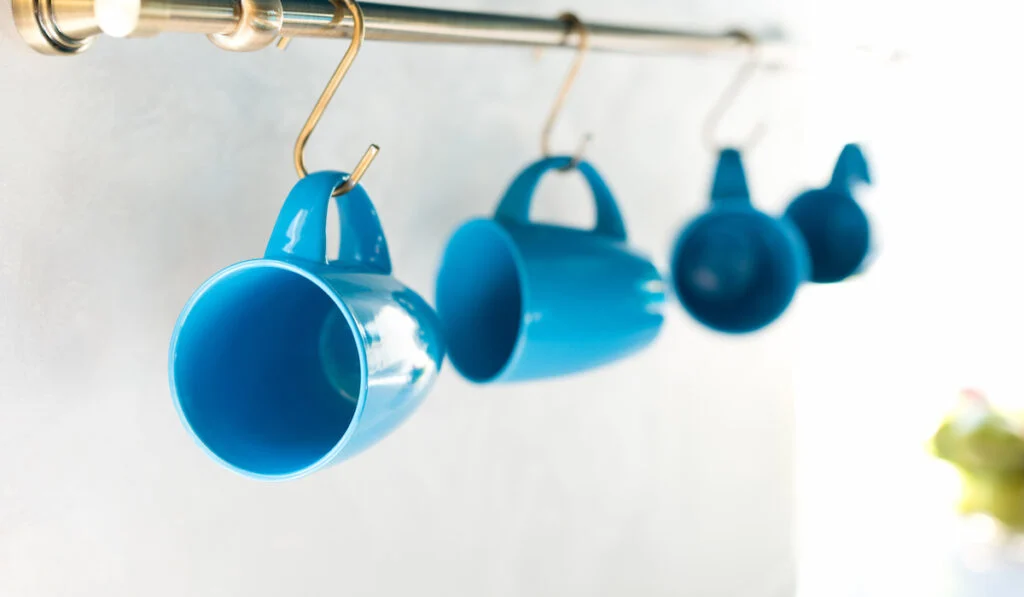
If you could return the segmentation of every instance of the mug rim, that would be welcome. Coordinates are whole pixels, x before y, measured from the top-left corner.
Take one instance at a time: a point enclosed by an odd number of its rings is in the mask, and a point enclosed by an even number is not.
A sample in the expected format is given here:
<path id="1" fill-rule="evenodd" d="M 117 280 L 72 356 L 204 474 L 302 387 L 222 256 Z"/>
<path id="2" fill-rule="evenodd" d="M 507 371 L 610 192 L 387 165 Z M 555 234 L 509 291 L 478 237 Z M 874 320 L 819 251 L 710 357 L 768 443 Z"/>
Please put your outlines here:
<path id="1" fill-rule="evenodd" d="M 857 223 L 858 229 L 863 231 L 867 241 L 866 245 L 856 265 L 845 271 L 844 275 L 837 277 L 815 277 L 814 259 L 811 253 L 809 242 L 807 246 L 808 258 L 807 281 L 816 284 L 833 284 L 845 281 L 864 272 L 872 260 L 877 257 L 877 237 L 872 231 L 872 219 L 869 213 L 861 204 L 853 194 L 846 189 L 837 189 L 828 186 L 821 188 L 809 189 L 802 192 L 790 201 L 782 215 L 782 219 L 786 221 L 806 243 L 806 237 L 798 221 L 791 213 L 794 207 L 812 197 L 843 203 L 847 207 L 854 207 L 855 213 L 860 216 Z"/>
<path id="2" fill-rule="evenodd" d="M 319 276 L 300 265 L 283 260 L 268 258 L 257 258 L 236 263 L 222 269 L 207 279 L 191 295 L 177 318 L 171 338 L 168 362 L 169 384 L 175 409 L 182 424 L 194 441 L 209 457 L 222 466 L 244 477 L 264 481 L 283 481 L 302 477 L 322 469 L 335 460 L 351 439 L 364 411 L 368 389 L 368 366 L 365 348 L 365 331 L 352 315 L 350 310 L 332 288 Z M 344 316 L 351 330 L 359 336 L 356 346 L 360 365 L 360 387 L 355 410 L 344 433 L 329 451 L 313 463 L 294 471 L 283 474 L 265 474 L 247 470 L 227 461 L 211 450 L 197 434 L 183 411 L 175 379 L 174 369 L 176 350 L 182 328 L 193 308 L 212 286 L 228 276 L 247 269 L 258 269 L 268 267 L 292 272 L 315 284 L 328 296 Z"/>
<path id="3" fill-rule="evenodd" d="M 807 280 L 808 274 L 803 264 L 797 263 L 796 283 L 787 291 L 786 309 L 769 320 L 761 322 L 755 327 L 748 327 L 740 329 L 727 328 L 711 324 L 704 315 L 693 311 L 681 295 L 676 274 L 680 251 L 684 243 L 693 235 L 695 230 L 702 226 L 713 225 L 716 218 L 727 213 L 734 215 L 738 213 L 757 221 L 758 225 L 773 229 L 788 244 L 794 239 L 802 242 L 794 225 L 782 218 L 777 218 L 747 203 L 740 205 L 732 205 L 726 204 L 714 205 L 689 221 L 681 230 L 673 244 L 669 264 L 668 281 L 675 299 L 692 318 L 702 325 L 714 331 L 728 335 L 741 336 L 762 330 L 780 318 L 794 299 L 802 282 Z"/>
<path id="4" fill-rule="evenodd" d="M 520 303 L 519 324 L 515 342 L 504 364 L 492 375 L 485 377 L 468 375 L 454 357 L 449 345 L 448 359 L 463 378 L 475 384 L 488 384 L 504 381 L 515 363 L 519 361 L 525 348 L 525 328 L 528 323 L 527 311 L 526 307 L 530 293 L 527 277 L 525 273 L 525 261 L 515 241 L 503 221 L 496 218 L 479 217 L 463 222 L 449 237 L 442 255 L 442 265 L 452 238 L 469 227 L 484 227 L 495 231 L 506 246 L 515 264 L 520 293 Z M 529 227 L 536 225 L 532 223 L 512 223 L 516 226 Z M 439 291 L 435 288 L 435 302 Z"/>

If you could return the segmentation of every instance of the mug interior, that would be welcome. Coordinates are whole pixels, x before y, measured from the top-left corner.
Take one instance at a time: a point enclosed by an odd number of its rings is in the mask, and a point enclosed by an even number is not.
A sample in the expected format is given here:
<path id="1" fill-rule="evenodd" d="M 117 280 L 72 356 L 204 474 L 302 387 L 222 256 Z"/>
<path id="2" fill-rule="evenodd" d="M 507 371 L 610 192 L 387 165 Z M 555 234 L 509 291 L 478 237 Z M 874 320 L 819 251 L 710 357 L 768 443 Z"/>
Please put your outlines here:
<path id="1" fill-rule="evenodd" d="M 523 305 L 523 286 L 520 276 L 517 253 L 512 240 L 500 226 L 490 221 L 479 220 L 464 225 L 452 236 L 444 253 L 438 278 L 436 295 L 437 311 L 446 335 L 449 357 L 463 377 L 476 382 L 490 381 L 501 373 L 509 361 L 519 338 Z"/>
<path id="2" fill-rule="evenodd" d="M 323 286 L 301 271 L 259 262 L 227 272 L 198 292 L 183 317 L 173 345 L 172 384 L 181 415 L 200 442 L 219 459 L 241 472 L 257 476 L 280 477 L 300 473 L 322 460 L 340 442 L 353 420 L 361 394 L 364 365 L 358 332 L 352 328 L 341 307 Z"/>
<path id="3" fill-rule="evenodd" d="M 687 229 L 678 243 L 672 265 L 673 282 L 680 301 L 695 319 L 712 328 L 723 332 L 744 333 L 756 330 L 770 323 L 783 313 L 793 297 L 800 281 L 799 265 L 784 231 L 771 217 L 753 210 L 706 214 Z"/>

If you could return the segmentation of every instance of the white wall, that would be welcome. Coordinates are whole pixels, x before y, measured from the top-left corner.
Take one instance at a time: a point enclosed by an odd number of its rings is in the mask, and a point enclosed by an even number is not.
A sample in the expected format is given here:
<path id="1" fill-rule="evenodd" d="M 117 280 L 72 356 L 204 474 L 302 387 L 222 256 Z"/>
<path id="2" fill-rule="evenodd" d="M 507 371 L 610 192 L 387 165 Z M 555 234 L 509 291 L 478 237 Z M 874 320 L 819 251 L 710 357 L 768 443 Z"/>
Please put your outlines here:
<path id="1" fill-rule="evenodd" d="M 1019 3 L 989 0 L 972 3 L 869 0 L 842 10 L 821 6 L 813 17 L 822 31 L 867 26 L 892 32 L 913 58 L 898 68 L 848 74 L 820 69 L 817 86 L 807 86 L 807 148 L 854 126 L 870 130 L 877 186 L 866 199 L 882 237 L 884 252 L 869 276 L 843 288 L 820 288 L 805 293 L 794 326 L 801 341 L 797 357 L 797 459 L 801 557 L 801 595 L 843 597 L 1012 597 L 1024 592 L 1024 566 L 994 558 L 980 565 L 953 512 L 960 485 L 954 470 L 928 456 L 927 441 L 964 387 L 979 388 L 999 406 L 1024 406 L 1024 346 L 1024 284 L 1020 283 L 1024 208 L 1020 188 L 1020 166 L 1024 157 L 1024 90 L 1018 77 L 1020 50 L 1017 31 L 1024 9 Z M 885 23 L 870 18 L 883 10 Z"/>
<path id="2" fill-rule="evenodd" d="M 214 466 L 191 442 L 172 409 L 166 382 L 166 345 L 178 310 L 198 283 L 226 264 L 260 254 L 280 203 L 292 183 L 291 142 L 344 47 L 341 43 L 296 40 L 286 53 L 227 54 L 198 36 L 166 35 L 147 40 L 102 40 L 81 57 L 53 58 L 32 54 L 17 37 L 6 12 L 0 11 L 0 594 L 6 597 L 76 595 L 528 595 L 782 595 L 792 586 L 792 365 L 795 337 L 791 318 L 752 339 L 724 339 L 701 330 L 673 304 L 658 344 L 636 359 L 584 376 L 532 385 L 478 388 L 461 381 L 449 366 L 422 410 L 392 437 L 356 459 L 297 482 L 262 485 Z M 386 228 L 397 275 L 430 298 L 442 242 L 463 218 L 491 211 L 509 177 L 537 153 L 537 133 L 571 55 L 553 50 L 537 61 L 528 49 L 411 46 L 370 42 L 309 146 L 312 166 L 347 169 L 371 140 L 383 149 L 365 181 Z M 738 63 L 720 58 L 593 55 L 587 62 L 557 135 L 567 147 L 586 129 L 597 135 L 589 155 L 617 190 L 632 238 L 663 267 L 678 225 L 704 206 L 712 159 L 699 142 L 700 120 Z M 767 74 L 741 100 L 726 132 L 739 136 L 760 118 L 771 133 L 747 159 L 756 200 L 777 210 L 799 185 L 802 97 L 791 75 Z M 796 3 L 576 0 L 582 18 L 717 27 L 791 22 Z M 568 178 L 546 181 L 537 212 L 543 217 L 581 223 L 590 217 L 580 182 Z M 564 6 L 545 1 L 439 0 L 431 5 L 555 14 Z"/>

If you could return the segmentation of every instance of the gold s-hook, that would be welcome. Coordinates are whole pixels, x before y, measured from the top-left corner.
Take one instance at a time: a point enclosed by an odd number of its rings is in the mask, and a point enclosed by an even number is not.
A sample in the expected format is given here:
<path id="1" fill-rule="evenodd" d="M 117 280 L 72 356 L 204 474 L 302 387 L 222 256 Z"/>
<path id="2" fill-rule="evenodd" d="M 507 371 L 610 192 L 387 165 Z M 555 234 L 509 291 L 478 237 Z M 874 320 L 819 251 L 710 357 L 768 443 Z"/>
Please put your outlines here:
<path id="1" fill-rule="evenodd" d="M 575 30 L 578 37 L 577 51 L 576 56 L 556 97 L 549 114 L 541 135 L 541 151 L 544 156 L 551 156 L 550 139 L 552 131 L 568 95 L 579 74 L 583 60 L 590 46 L 589 31 L 580 19 L 574 13 L 562 13 L 558 18 L 567 24 L 566 41 Z M 566 170 L 574 168 L 582 158 L 585 149 L 591 138 L 589 132 L 582 139 L 578 148 Z"/>
<path id="2" fill-rule="evenodd" d="M 353 20 L 352 40 L 341 61 L 330 79 L 299 134 L 295 144 L 293 156 L 295 169 L 301 179 L 308 174 L 304 159 L 304 151 L 308 140 L 321 118 L 343 79 L 349 70 L 364 40 L 365 30 L 363 12 L 356 0 L 340 0 L 351 15 Z M 345 182 L 334 191 L 333 196 L 339 196 L 353 189 L 366 171 L 379 151 L 379 147 L 371 144 Z M 338 0 L 332 0 L 336 7 Z M 343 18 L 342 14 L 334 18 Z"/>
<path id="3" fill-rule="evenodd" d="M 731 106 L 743 88 L 750 80 L 757 70 L 759 65 L 758 56 L 758 44 L 753 35 L 741 30 L 736 30 L 728 34 L 737 39 L 748 47 L 748 56 L 746 60 L 737 71 L 732 81 L 722 94 L 708 113 L 703 124 L 702 134 L 705 145 L 713 152 L 718 150 L 719 146 L 715 139 L 715 134 L 725 114 Z M 762 123 L 758 123 L 744 144 L 748 150 L 759 141 L 763 131 Z"/>

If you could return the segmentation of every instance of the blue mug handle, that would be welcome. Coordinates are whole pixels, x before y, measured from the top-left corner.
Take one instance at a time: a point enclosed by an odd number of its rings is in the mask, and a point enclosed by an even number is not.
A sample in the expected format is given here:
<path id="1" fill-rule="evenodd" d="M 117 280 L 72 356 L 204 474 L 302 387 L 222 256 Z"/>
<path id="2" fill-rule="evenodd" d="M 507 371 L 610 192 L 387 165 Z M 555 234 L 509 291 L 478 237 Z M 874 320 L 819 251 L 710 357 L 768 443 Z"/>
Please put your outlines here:
<path id="1" fill-rule="evenodd" d="M 841 152 L 836 164 L 828 189 L 847 194 L 851 194 L 852 187 L 858 183 L 871 184 L 871 177 L 867 161 L 860 147 L 856 144 L 847 144 Z"/>
<path id="2" fill-rule="evenodd" d="M 525 168 L 512 182 L 496 210 L 495 218 L 519 224 L 529 224 L 529 210 L 536 189 L 543 175 L 553 170 L 563 170 L 572 166 L 573 158 L 568 156 L 555 156 L 541 159 Z M 574 166 L 583 176 L 590 188 L 596 204 L 596 225 L 592 232 L 621 241 L 626 241 L 625 226 L 617 204 L 609 188 L 595 168 L 586 161 L 580 161 Z"/>
<path id="3" fill-rule="evenodd" d="M 740 152 L 736 149 L 728 148 L 720 150 L 719 157 L 712 185 L 711 198 L 712 204 L 724 201 L 751 204 L 751 199 Z"/>
<path id="4" fill-rule="evenodd" d="M 270 259 L 297 260 L 348 270 L 370 271 L 375 273 L 390 274 L 392 269 L 385 237 L 375 209 L 366 191 L 359 185 L 336 199 L 340 220 L 340 246 L 337 260 L 328 261 L 326 251 L 326 225 L 329 202 L 334 190 L 348 178 L 347 172 L 322 171 L 307 175 L 292 188 L 279 214 L 266 249 L 265 257 Z"/>

